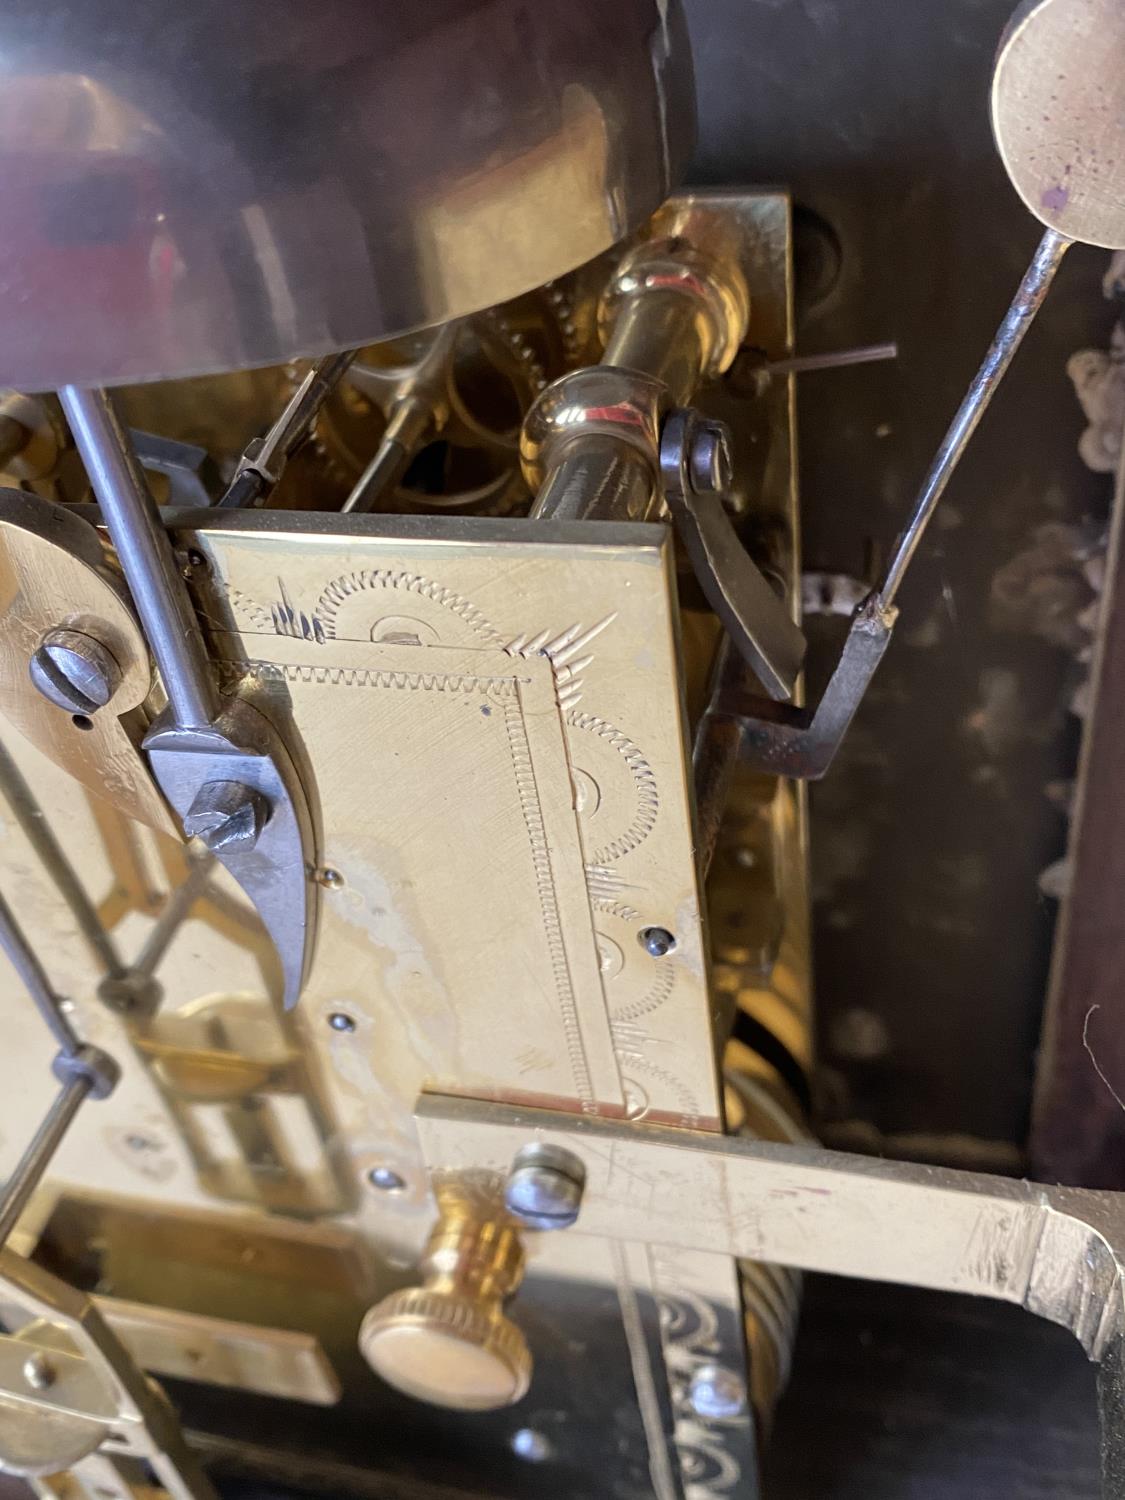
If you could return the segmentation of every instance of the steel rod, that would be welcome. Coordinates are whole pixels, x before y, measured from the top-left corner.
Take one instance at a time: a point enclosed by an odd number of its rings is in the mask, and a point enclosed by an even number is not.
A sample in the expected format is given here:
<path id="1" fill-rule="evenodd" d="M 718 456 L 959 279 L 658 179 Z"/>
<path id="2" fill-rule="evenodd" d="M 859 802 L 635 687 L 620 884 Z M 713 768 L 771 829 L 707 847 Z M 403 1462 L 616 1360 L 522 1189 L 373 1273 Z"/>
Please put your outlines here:
<path id="1" fill-rule="evenodd" d="M 75 1056 L 80 1049 L 81 1043 L 63 1009 L 61 1000 L 55 992 L 39 959 L 19 924 L 5 898 L 0 894 L 0 947 L 7 956 L 62 1051 L 69 1056 Z"/>
<path id="2" fill-rule="evenodd" d="M 323 357 L 315 362 L 263 440 L 254 462 L 267 474 L 276 478 L 279 464 L 283 464 L 303 439 L 332 391 L 354 360 L 358 351 L 353 349 Z"/>
<path id="3" fill-rule="evenodd" d="M 898 359 L 898 345 L 894 342 L 882 343 L 811 355 L 794 356 L 768 362 L 766 368 L 770 375 L 798 374 L 843 368 L 856 365 Z"/>
<path id="4" fill-rule="evenodd" d="M 381 495 L 397 483 L 407 468 L 421 440 L 433 423 L 432 407 L 428 400 L 406 395 L 394 408 L 378 448 L 342 506 L 342 513 L 361 513 L 369 511 Z"/>
<path id="5" fill-rule="evenodd" d="M 892 604 L 928 524 L 956 466 L 1037 312 L 1041 307 L 1065 253 L 1073 241 L 1049 228 L 1042 238 L 1008 312 L 942 442 L 917 497 L 911 519 L 898 539 L 880 593 L 884 606 Z"/>
<path id="6" fill-rule="evenodd" d="M 19 1218 L 50 1164 L 78 1110 L 91 1090 L 92 1080 L 87 1074 L 75 1074 L 63 1085 L 0 1195 L 0 1249 L 6 1243 Z"/>
<path id="7" fill-rule="evenodd" d="M 169 946 L 191 909 L 204 892 L 212 873 L 213 857 L 209 856 L 194 863 L 183 881 L 170 892 L 130 970 L 132 974 L 151 978 L 162 961 Z"/>
<path id="8" fill-rule="evenodd" d="M 34 794 L 5 746 L 0 742 L 0 792 L 43 867 L 61 896 L 87 943 L 96 955 L 107 975 L 118 976 L 124 972 L 124 967 L 111 937 L 101 920 L 92 900 L 81 883 Z"/>
<path id="9" fill-rule="evenodd" d="M 178 727 L 202 727 L 212 723 L 219 713 L 218 698 L 198 623 L 156 506 L 109 397 L 105 390 L 63 387 L 58 394 L 94 490 L 162 678 L 172 714 Z"/>

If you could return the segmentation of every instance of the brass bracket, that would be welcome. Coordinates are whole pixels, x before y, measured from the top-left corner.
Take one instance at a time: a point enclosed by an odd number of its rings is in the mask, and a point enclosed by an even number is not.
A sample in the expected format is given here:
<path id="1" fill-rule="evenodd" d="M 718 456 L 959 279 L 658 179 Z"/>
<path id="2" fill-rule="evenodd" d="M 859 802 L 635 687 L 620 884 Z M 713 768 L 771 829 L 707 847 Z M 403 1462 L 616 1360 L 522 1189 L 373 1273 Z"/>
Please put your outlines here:
<path id="1" fill-rule="evenodd" d="M 811 1146 L 775 1144 L 646 1125 L 629 1125 L 425 1094 L 416 1109 L 423 1152 L 432 1170 L 506 1173 L 519 1150 L 535 1142 L 565 1147 L 579 1157 L 586 1169 L 585 1195 L 574 1233 L 682 1250 L 704 1251 L 806 1270 L 993 1298 L 1014 1304 L 1072 1331 L 1099 1369 L 1103 1491 L 1107 1500 L 1125 1497 L 1125 1195 L 1047 1186 L 978 1174 L 848 1155 Z"/>
<path id="2" fill-rule="evenodd" d="M 172 1500 L 216 1500 L 215 1493 L 186 1444 L 175 1415 L 159 1388 L 144 1376 L 90 1299 L 46 1271 L 7 1250 L 0 1252 L 0 1294 L 8 1327 L 24 1319 L 18 1333 L 0 1336 L 0 1469 L 29 1477 L 59 1473 L 98 1455 L 144 1460 Z"/>

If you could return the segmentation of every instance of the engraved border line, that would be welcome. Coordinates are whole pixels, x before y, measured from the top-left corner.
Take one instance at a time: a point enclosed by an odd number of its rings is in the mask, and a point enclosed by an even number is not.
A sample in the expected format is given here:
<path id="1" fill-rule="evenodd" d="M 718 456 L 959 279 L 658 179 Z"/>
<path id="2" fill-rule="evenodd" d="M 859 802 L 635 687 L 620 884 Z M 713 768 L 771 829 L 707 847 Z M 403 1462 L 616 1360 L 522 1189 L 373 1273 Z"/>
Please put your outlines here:
<path id="1" fill-rule="evenodd" d="M 518 795 L 528 833 L 535 879 L 568 1053 L 576 1088 L 586 1113 L 596 1109 L 593 1087 L 583 1041 L 551 871 L 548 843 L 521 706 L 516 698 L 505 700 L 503 707 Z"/>

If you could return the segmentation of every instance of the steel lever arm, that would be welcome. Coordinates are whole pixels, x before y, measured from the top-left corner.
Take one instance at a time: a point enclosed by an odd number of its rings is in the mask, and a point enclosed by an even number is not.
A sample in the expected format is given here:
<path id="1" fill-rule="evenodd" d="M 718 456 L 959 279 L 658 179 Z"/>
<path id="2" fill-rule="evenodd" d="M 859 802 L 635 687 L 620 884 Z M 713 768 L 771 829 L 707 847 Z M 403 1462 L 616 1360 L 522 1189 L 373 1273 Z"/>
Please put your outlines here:
<path id="1" fill-rule="evenodd" d="M 99 503 L 168 696 L 168 708 L 154 723 L 142 743 L 153 777 L 176 813 L 200 836 L 253 902 L 278 952 L 284 976 L 284 1003 L 289 1008 L 297 1002 L 311 956 L 316 918 L 315 845 L 308 799 L 286 744 L 274 723 L 244 696 L 220 697 L 190 598 L 157 509 L 107 392 L 66 387 L 58 393 Z"/>
<path id="2" fill-rule="evenodd" d="M 676 527 L 703 592 L 727 630 L 737 650 L 747 660 L 770 698 L 784 701 L 792 697 L 806 649 L 805 638 L 741 542 L 724 509 L 721 494 L 730 484 L 721 459 L 709 466 L 709 489 L 702 491 L 693 477 L 692 458 L 701 440 L 699 417 L 693 409 L 680 409 L 668 414 L 661 429 L 660 464 L 664 493 Z M 722 446 L 717 427 L 710 429 L 710 437 Z"/>

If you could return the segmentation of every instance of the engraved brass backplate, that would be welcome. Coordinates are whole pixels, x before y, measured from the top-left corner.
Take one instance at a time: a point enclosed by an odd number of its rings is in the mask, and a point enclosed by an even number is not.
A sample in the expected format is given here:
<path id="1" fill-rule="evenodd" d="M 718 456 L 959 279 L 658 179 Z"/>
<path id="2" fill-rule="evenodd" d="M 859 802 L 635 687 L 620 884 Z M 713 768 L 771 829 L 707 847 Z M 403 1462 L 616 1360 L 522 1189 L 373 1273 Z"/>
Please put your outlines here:
<path id="1" fill-rule="evenodd" d="M 406 1124 L 415 1088 L 440 1085 L 477 1097 L 543 1101 L 551 1107 L 715 1129 L 720 1111 L 709 1023 L 700 895 L 695 874 L 669 538 L 664 528 L 474 520 L 354 522 L 346 536 L 240 516 L 237 526 L 200 529 L 182 538 L 209 562 L 202 607 L 215 626 L 215 644 L 235 670 L 250 669 L 282 710 L 316 775 L 326 887 L 319 944 L 301 1005 L 309 1024 L 344 1012 L 365 1028 L 363 1045 L 350 1045 L 345 1107 Z M 654 958 L 640 938 L 652 926 L 673 934 L 674 950 Z"/>

